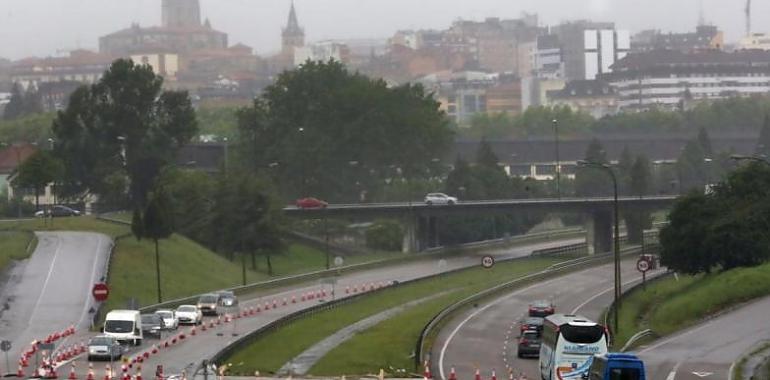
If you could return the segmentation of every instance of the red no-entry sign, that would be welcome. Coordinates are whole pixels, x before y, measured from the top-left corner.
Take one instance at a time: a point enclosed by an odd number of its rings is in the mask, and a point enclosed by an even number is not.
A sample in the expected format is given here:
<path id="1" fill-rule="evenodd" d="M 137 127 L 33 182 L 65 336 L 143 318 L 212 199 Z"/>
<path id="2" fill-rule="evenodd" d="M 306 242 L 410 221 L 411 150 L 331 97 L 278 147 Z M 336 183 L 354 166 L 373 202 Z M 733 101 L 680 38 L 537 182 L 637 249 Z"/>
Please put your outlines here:
<path id="1" fill-rule="evenodd" d="M 106 301 L 109 295 L 109 289 L 106 283 L 96 283 L 93 288 L 92 290 L 92 294 L 95 300 L 101 302 Z"/>

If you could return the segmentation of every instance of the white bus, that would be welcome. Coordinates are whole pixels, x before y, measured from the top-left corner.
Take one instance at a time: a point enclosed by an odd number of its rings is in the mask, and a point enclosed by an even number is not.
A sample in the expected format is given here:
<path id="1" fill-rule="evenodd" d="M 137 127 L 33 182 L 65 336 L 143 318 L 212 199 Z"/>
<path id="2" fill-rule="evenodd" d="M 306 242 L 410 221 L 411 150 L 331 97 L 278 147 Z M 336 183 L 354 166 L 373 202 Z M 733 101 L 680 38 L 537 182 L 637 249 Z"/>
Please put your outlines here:
<path id="1" fill-rule="evenodd" d="M 539 363 L 542 380 L 578 380 L 587 375 L 595 355 L 605 354 L 608 350 L 607 332 L 604 326 L 591 321 L 581 316 L 573 315 L 555 314 L 545 318 L 542 335 L 542 341 L 540 351 Z"/>

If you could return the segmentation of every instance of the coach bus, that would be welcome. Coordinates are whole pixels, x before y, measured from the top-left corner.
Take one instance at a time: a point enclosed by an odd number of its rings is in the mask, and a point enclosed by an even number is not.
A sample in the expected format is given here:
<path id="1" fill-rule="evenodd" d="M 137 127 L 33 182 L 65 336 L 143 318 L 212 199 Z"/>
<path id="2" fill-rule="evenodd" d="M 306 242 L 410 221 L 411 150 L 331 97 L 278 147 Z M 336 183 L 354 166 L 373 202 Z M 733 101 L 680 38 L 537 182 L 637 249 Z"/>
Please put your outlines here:
<path id="1" fill-rule="evenodd" d="M 581 316 L 575 315 L 555 314 L 545 318 L 542 334 L 539 363 L 542 379 L 547 380 L 580 380 L 588 377 L 589 369 L 593 361 L 594 355 L 602 355 L 608 352 L 608 339 L 605 327 Z"/>

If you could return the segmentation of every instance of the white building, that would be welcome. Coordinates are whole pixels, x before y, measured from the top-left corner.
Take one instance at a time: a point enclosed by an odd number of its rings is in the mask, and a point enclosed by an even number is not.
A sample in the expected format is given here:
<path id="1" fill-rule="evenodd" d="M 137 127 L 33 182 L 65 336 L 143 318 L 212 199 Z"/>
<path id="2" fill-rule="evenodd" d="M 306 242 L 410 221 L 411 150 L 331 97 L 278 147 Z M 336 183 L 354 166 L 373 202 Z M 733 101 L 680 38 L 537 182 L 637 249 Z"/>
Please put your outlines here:
<path id="1" fill-rule="evenodd" d="M 756 50 L 743 50 L 732 52 L 712 50 L 699 52 L 657 51 L 629 55 L 612 66 L 612 73 L 602 75 L 602 79 L 609 83 L 618 91 L 618 105 L 621 110 L 642 110 L 654 107 L 660 107 L 672 109 L 685 106 L 687 102 L 709 101 L 733 97 L 766 94 L 770 93 L 770 51 Z"/>
<path id="2" fill-rule="evenodd" d="M 600 30 L 589 29 L 584 31 L 584 54 L 585 70 L 583 79 L 588 80 L 592 80 L 596 79 L 598 75 L 611 72 L 611 68 L 615 62 L 624 58 L 630 50 L 630 33 L 625 30 L 602 29 Z"/>
<path id="3" fill-rule="evenodd" d="M 325 61 L 334 60 L 340 62 L 347 63 L 350 58 L 350 49 L 344 44 L 332 41 L 324 41 L 300 47 L 294 47 L 294 63 L 296 67 L 307 61 Z"/>
<path id="4" fill-rule="evenodd" d="M 741 39 L 738 44 L 737 49 L 749 49 L 770 50 L 770 35 L 763 33 L 752 33 L 752 34 Z"/>

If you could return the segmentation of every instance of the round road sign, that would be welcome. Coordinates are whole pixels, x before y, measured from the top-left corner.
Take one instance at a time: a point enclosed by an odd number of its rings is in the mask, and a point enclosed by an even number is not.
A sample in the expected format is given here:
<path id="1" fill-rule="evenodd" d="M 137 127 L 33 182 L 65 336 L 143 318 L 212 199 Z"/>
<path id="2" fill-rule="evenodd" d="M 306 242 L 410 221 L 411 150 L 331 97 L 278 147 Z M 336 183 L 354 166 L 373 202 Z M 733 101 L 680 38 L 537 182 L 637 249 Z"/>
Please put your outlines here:
<path id="1" fill-rule="evenodd" d="M 12 347 L 12 346 L 11 342 L 7 340 L 2 340 L 4 341 L 0 342 L 0 350 L 2 350 L 4 352 L 8 352 Z"/>
<path id="2" fill-rule="evenodd" d="M 646 272 L 650 270 L 650 265 L 649 261 L 645 258 L 640 258 L 637 262 L 636 267 L 639 272 Z"/>
<path id="3" fill-rule="evenodd" d="M 99 302 L 101 302 L 106 301 L 109 295 L 109 289 L 106 283 L 96 283 L 93 288 L 92 290 L 92 294 L 95 300 Z"/>
<path id="4" fill-rule="evenodd" d="M 488 269 L 493 267 L 495 263 L 494 257 L 488 255 L 483 257 L 481 263 L 484 268 Z"/>

